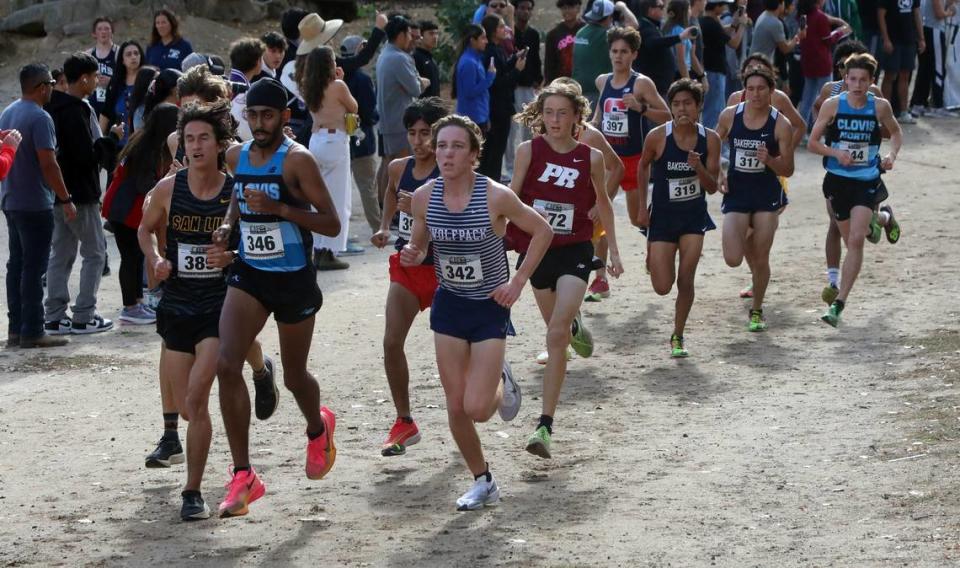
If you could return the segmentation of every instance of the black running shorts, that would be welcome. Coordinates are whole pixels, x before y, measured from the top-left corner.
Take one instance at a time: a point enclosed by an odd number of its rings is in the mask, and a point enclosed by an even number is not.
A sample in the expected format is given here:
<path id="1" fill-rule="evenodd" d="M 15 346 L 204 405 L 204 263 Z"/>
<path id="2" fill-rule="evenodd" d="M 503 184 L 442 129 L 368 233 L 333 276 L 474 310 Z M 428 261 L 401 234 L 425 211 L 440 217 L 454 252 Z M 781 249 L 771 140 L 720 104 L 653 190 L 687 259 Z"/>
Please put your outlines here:
<path id="1" fill-rule="evenodd" d="M 322 306 L 323 300 L 322 294 L 316 281 L 316 268 L 311 264 L 295 272 L 272 272 L 255 269 L 238 259 L 231 267 L 228 279 L 228 286 L 243 290 L 259 301 L 268 312 L 272 312 L 276 321 L 280 323 L 291 324 L 298 323 L 316 314 Z"/>
<path id="2" fill-rule="evenodd" d="M 219 324 L 220 312 L 186 316 L 177 316 L 158 309 L 156 321 L 157 332 L 162 338 L 167 349 L 173 351 L 195 355 L 195 346 L 206 338 L 219 338 Z"/>
<path id="3" fill-rule="evenodd" d="M 830 201 L 836 221 L 844 221 L 849 220 L 853 207 L 862 206 L 873 210 L 878 202 L 880 182 L 879 176 L 872 180 L 860 180 L 841 176 L 828 172 L 823 180 L 823 196 Z"/>
<path id="4" fill-rule="evenodd" d="M 540 263 L 530 278 L 530 283 L 534 289 L 549 289 L 555 292 L 557 282 L 562 275 L 573 275 L 589 283 L 589 276 L 593 269 L 594 246 L 590 240 L 582 242 L 548 249 Z M 521 254 L 518 261 L 518 268 L 524 259 L 526 254 Z"/>

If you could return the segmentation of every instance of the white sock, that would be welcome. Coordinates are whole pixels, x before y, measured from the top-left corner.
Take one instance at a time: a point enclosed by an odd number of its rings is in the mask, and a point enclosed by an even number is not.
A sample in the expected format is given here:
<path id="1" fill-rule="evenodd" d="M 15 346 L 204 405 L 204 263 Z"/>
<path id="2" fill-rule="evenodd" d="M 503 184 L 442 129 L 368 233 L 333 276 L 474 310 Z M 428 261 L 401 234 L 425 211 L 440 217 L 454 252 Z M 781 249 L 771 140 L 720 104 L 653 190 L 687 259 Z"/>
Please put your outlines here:
<path id="1" fill-rule="evenodd" d="M 839 278 L 840 272 L 839 268 L 831 267 L 827 269 L 828 282 L 830 286 L 838 287 L 839 283 Z"/>
<path id="2" fill-rule="evenodd" d="M 882 227 L 886 227 L 889 223 L 890 217 L 889 213 L 885 211 L 880 211 L 878 214 L 878 222 Z"/>

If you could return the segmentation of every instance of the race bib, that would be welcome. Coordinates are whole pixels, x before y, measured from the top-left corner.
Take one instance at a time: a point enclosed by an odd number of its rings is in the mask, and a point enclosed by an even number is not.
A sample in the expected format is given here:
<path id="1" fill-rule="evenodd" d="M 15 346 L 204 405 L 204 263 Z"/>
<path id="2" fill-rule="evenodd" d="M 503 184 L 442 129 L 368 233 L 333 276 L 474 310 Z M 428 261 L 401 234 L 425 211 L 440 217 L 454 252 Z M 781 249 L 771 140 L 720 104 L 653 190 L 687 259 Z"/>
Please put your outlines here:
<path id="1" fill-rule="evenodd" d="M 440 257 L 441 276 L 444 281 L 454 286 L 461 288 L 473 288 L 481 286 L 483 282 L 483 275 L 480 255 L 458 256 L 445 255 Z"/>
<path id="2" fill-rule="evenodd" d="M 403 211 L 399 212 L 398 229 L 399 236 L 409 242 L 412 233 L 413 217 Z"/>
<path id="3" fill-rule="evenodd" d="M 241 237 L 243 241 L 244 252 L 247 257 L 253 260 L 269 260 L 283 258 L 285 254 L 284 245 L 279 223 L 263 223 L 241 222 Z"/>
<path id="4" fill-rule="evenodd" d="M 669 186 L 669 200 L 672 202 L 678 202 L 696 199 L 701 196 L 701 189 L 698 177 L 687 177 L 689 178 L 671 179 L 668 180 Z"/>
<path id="5" fill-rule="evenodd" d="M 222 272 L 221 268 L 210 267 L 207 262 L 207 245 L 194 245 L 182 243 L 178 243 L 178 257 L 177 272 L 179 277 L 184 278 L 213 278 L 221 276 Z"/>
<path id="6" fill-rule="evenodd" d="M 735 170 L 745 173 L 755 173 L 764 171 L 766 166 L 759 160 L 757 150 L 741 149 L 737 148 L 736 155 Z"/>
<path id="7" fill-rule="evenodd" d="M 602 121 L 602 134 L 614 137 L 629 137 L 629 124 L 626 112 L 614 111 L 610 112 L 605 112 Z"/>
<path id="8" fill-rule="evenodd" d="M 99 103 L 105 102 L 106 98 L 106 88 L 97 86 L 95 90 L 94 97 L 95 95 L 95 100 Z"/>
<path id="9" fill-rule="evenodd" d="M 866 166 L 869 162 L 869 143 L 859 142 L 839 141 L 837 147 L 840 149 L 848 152 L 852 160 L 852 165 L 857 166 Z"/>
<path id="10" fill-rule="evenodd" d="M 533 204 L 534 208 L 546 215 L 546 217 L 551 227 L 556 234 L 566 235 L 571 234 L 573 229 L 574 205 L 565 203 L 558 203 L 544 200 L 536 199 Z"/>

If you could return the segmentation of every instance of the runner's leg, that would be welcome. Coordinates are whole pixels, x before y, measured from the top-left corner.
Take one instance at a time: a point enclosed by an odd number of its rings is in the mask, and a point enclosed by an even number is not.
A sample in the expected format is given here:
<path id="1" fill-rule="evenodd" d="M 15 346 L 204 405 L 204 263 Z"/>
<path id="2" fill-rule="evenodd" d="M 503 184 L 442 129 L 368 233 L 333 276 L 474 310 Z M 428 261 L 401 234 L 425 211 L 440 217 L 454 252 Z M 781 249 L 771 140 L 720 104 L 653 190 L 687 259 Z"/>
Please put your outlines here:
<path id="1" fill-rule="evenodd" d="M 676 280 L 678 293 L 675 305 L 675 323 L 674 334 L 683 337 L 686 323 L 695 298 L 695 277 L 703 246 L 703 234 L 685 234 L 680 237 L 679 244 L 679 267 Z M 671 269 L 673 263 L 671 258 Z"/>
<path id="2" fill-rule="evenodd" d="M 320 411 L 320 396 L 318 382 L 307 370 L 307 362 L 314 329 L 315 315 L 295 324 L 277 323 L 285 387 L 292 393 L 307 423 L 307 431 L 309 435 L 321 434 L 324 429 Z"/>
<path id="3" fill-rule="evenodd" d="M 753 310 L 762 310 L 765 294 L 770 278 L 769 254 L 773 244 L 774 238 L 779 221 L 779 215 L 775 212 L 753 212 L 752 217 L 752 237 L 749 243 L 748 256 L 753 258 L 752 272 L 753 278 Z"/>
<path id="4" fill-rule="evenodd" d="M 385 311 L 385 329 L 383 342 L 385 370 L 398 417 L 410 417 L 409 386 L 409 369 L 404 348 L 409 331 L 419 311 L 419 299 L 403 286 L 394 282 L 389 285 Z"/>
<path id="5" fill-rule="evenodd" d="M 486 462 L 484 458 L 481 444 L 472 417 L 467 414 L 465 407 L 465 393 L 472 346 L 464 340 L 443 334 L 435 334 L 435 346 L 438 369 L 445 394 L 447 405 L 448 422 L 451 433 L 468 467 L 473 475 L 478 475 L 486 471 Z"/>
<path id="6" fill-rule="evenodd" d="M 655 241 L 649 243 L 648 261 L 647 265 L 650 272 L 651 283 L 655 292 L 662 296 L 669 294 L 673 287 L 676 278 L 675 267 L 678 244 L 667 241 Z"/>
<path id="7" fill-rule="evenodd" d="M 724 219 L 722 231 L 722 246 L 724 259 L 728 266 L 732 267 L 736 267 L 741 265 L 746 254 L 747 254 L 746 239 L 747 233 L 750 227 L 750 214 L 732 212 L 724 214 Z"/>
<path id="8" fill-rule="evenodd" d="M 863 258 L 864 241 L 870 229 L 869 227 L 873 212 L 870 208 L 863 206 L 853 206 L 849 220 L 837 222 L 847 247 L 847 253 L 843 263 L 840 291 L 837 299 L 845 303 L 861 269 Z"/>
<path id="9" fill-rule="evenodd" d="M 219 340 L 209 336 L 195 346 L 196 354 L 189 372 L 185 404 L 189 417 L 187 436 L 187 482 L 184 489 L 199 491 L 210 447 L 212 435 L 212 426 L 209 411 L 209 395 L 216 375 L 219 350 Z"/>
<path id="10" fill-rule="evenodd" d="M 546 341 L 548 354 L 548 360 L 544 370 L 543 381 L 542 414 L 554 418 L 566 374 L 567 358 L 567 348 L 570 343 L 572 323 L 581 305 L 587 286 L 586 282 L 577 276 L 566 274 L 557 279 L 556 292 L 547 289 L 541 290 L 533 289 L 538 303 L 548 305 L 551 313 L 547 323 Z M 541 314 L 546 310 L 541 307 Z"/>

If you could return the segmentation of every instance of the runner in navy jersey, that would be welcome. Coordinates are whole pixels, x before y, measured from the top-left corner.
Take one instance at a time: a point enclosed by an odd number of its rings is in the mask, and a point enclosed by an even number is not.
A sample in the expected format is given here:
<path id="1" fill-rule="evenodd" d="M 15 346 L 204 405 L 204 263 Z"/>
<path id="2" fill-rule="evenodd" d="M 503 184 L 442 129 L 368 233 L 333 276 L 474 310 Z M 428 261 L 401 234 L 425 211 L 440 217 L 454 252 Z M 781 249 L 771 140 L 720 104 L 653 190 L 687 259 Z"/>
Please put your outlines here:
<path id="1" fill-rule="evenodd" d="M 431 311 L 431 327 L 435 334 L 437 364 L 446 397 L 448 420 L 451 432 L 474 478 L 474 485 L 456 501 L 458 510 L 474 510 L 497 502 L 500 489 L 489 470 L 474 423 L 487 421 L 497 409 L 505 420 L 514 419 L 520 407 L 520 391 L 504 361 L 506 335 L 513 335 L 510 311 L 550 244 L 552 233 L 546 220 L 506 187 L 478 174 L 474 170 L 482 144 L 481 129 L 468 118 L 452 114 L 438 121 L 433 127 L 433 142 L 441 177 L 416 190 L 411 201 L 413 220 L 411 240 L 401 251 L 401 266 L 412 267 L 423 263 L 431 239 L 438 286 Z M 511 278 L 502 237 L 509 221 L 531 236 L 525 260 Z"/>
<path id="2" fill-rule="evenodd" d="M 654 290 L 661 295 L 668 294 L 676 281 L 677 291 L 673 332 L 671 336 L 671 356 L 676 358 L 689 356 L 684 344 L 685 325 L 694 301 L 694 281 L 702 250 L 704 233 L 716 228 L 707 211 L 705 193 L 713 194 L 719 186 L 721 140 L 718 135 L 697 122 L 703 103 L 703 92 L 700 83 L 683 78 L 672 84 L 666 95 L 674 120 L 652 130 L 647 136 L 640 164 L 638 193 L 645 204 L 648 184 L 653 179 L 653 195 L 650 209 L 641 209 L 633 223 L 646 228 L 649 245 L 647 265 Z"/>
<path id="3" fill-rule="evenodd" d="M 409 369 L 404 349 L 407 336 L 418 313 L 430 307 L 437 286 L 432 251 L 428 252 L 423 264 L 411 267 L 401 266 L 399 252 L 410 238 L 412 225 L 410 198 L 415 190 L 440 175 L 432 143 L 432 124 L 449 113 L 444 102 L 435 96 L 416 100 L 404 111 L 403 120 L 413 155 L 392 161 L 388 167 L 388 179 L 380 230 L 371 237 L 371 242 L 380 249 L 389 244 L 391 224 L 396 224 L 399 234 L 395 244 L 398 252 L 389 258 L 390 283 L 385 307 L 385 328 L 383 341 L 385 369 L 397 415 L 388 435 L 381 447 L 381 454 L 385 456 L 404 455 L 407 447 L 420 442 L 420 432 L 411 414 L 409 396 Z"/>
<path id="4" fill-rule="evenodd" d="M 590 357 L 593 351 L 592 336 L 583 325 L 579 311 L 593 266 L 594 247 L 591 241 L 595 229 L 588 213 L 596 206 L 607 235 L 611 262 L 608 272 L 617 278 L 623 271 L 616 239 L 613 209 L 604 186 L 604 160 L 601 152 L 580 142 L 574 137 L 589 111 L 588 100 L 566 85 L 549 85 L 518 116 L 516 121 L 530 125 L 539 136 L 518 146 L 512 188 L 524 203 L 540 211 L 550 222 L 554 235 L 549 249 L 530 279 L 539 309 L 547 326 L 546 343 L 548 355 L 543 381 L 542 413 L 534 433 L 528 438 L 527 451 L 549 459 L 553 421 L 566 373 L 567 348 L 570 344 L 581 357 Z M 523 263 L 530 237 L 511 224 L 507 230 Z"/>

